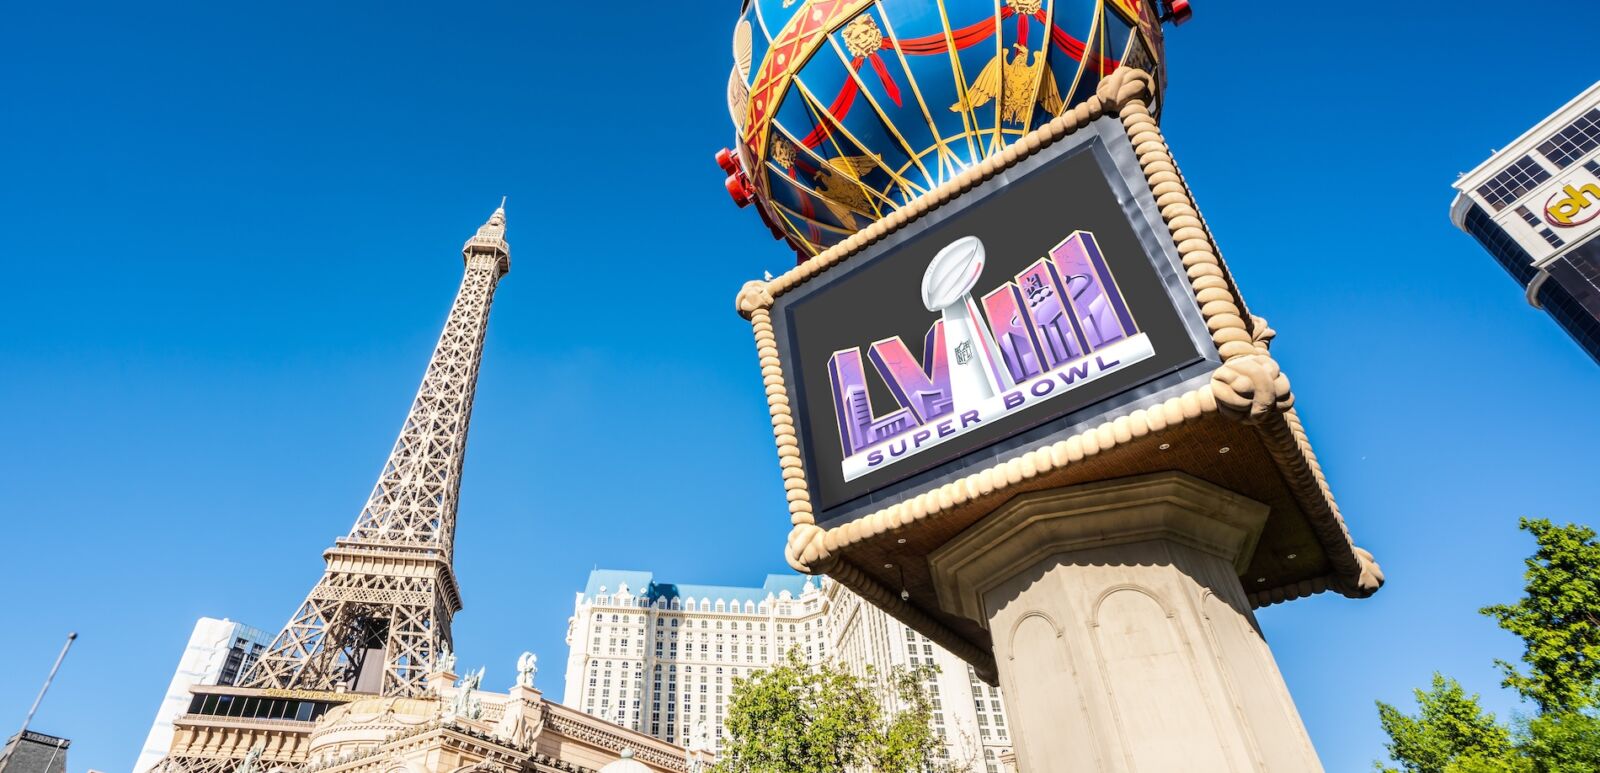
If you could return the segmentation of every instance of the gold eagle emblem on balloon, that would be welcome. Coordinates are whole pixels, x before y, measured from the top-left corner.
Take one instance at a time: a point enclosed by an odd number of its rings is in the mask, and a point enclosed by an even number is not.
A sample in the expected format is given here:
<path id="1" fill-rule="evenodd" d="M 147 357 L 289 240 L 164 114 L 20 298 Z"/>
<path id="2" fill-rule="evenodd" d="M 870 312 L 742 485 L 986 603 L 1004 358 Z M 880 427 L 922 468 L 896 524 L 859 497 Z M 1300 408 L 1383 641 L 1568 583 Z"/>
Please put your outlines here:
<path id="1" fill-rule="evenodd" d="M 861 178 L 878 165 L 874 158 L 862 155 L 840 155 L 817 164 L 815 176 L 815 192 L 819 201 L 843 224 L 852 228 L 859 227 L 857 216 L 868 222 L 877 216 Z M 782 138 L 775 137 L 769 144 L 769 157 L 773 163 L 786 171 L 794 169 L 799 151 L 794 144 Z"/>
<path id="2" fill-rule="evenodd" d="M 964 97 L 949 108 L 954 112 L 973 109 L 998 98 L 1002 123 L 1024 123 L 1037 104 L 1053 117 L 1063 109 L 1063 103 L 1051 69 L 1046 64 L 1044 51 L 1029 52 L 1025 45 L 1013 44 L 1014 54 L 1008 63 L 1002 55 L 995 55 L 968 88 Z"/>
<path id="3" fill-rule="evenodd" d="M 856 228 L 854 214 L 870 216 L 872 207 L 860 178 L 873 169 L 876 164 L 872 158 L 865 156 L 840 156 L 828 160 L 827 164 L 820 170 L 818 180 L 823 203 L 842 223 Z"/>

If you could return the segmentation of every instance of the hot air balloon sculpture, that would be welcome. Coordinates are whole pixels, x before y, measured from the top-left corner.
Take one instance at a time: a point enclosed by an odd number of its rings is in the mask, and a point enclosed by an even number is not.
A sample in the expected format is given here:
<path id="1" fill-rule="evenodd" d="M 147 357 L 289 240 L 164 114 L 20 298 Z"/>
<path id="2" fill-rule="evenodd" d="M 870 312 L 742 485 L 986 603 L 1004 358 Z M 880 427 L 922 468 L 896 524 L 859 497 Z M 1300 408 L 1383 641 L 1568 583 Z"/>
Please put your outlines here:
<path id="1" fill-rule="evenodd" d="M 1187 19 L 1188 3 L 1176 0 L 746 0 L 734 32 L 728 102 L 735 129 L 735 148 L 718 153 L 729 192 L 742 207 L 752 202 L 775 236 L 789 240 L 803 261 L 1014 142 L 1038 126 L 1093 95 L 1100 80 L 1120 67 L 1137 67 L 1155 75 L 1158 98 L 1164 78 L 1161 22 Z"/>

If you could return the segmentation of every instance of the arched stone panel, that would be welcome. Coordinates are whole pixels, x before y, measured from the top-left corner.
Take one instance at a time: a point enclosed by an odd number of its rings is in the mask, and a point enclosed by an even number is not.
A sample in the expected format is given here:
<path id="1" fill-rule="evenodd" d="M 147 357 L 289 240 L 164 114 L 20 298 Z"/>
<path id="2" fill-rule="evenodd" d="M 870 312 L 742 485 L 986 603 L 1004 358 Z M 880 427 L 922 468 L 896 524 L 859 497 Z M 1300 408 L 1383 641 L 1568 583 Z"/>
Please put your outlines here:
<path id="1" fill-rule="evenodd" d="M 1216 643 L 1219 666 L 1227 678 L 1236 705 L 1243 715 L 1241 724 L 1251 735 L 1253 757 L 1263 771 L 1293 771 L 1314 769 L 1317 764 L 1315 753 L 1299 722 L 1296 710 L 1261 638 L 1244 614 L 1213 593 L 1206 593 L 1202 605 L 1209 629 Z"/>
<path id="2" fill-rule="evenodd" d="M 1124 587 L 1109 591 L 1097 606 L 1093 620 L 1106 684 L 1123 738 L 1143 739 L 1141 743 L 1123 746 L 1131 769 L 1139 773 L 1167 773 L 1180 770 L 1221 771 L 1230 769 L 1228 756 L 1211 717 L 1204 692 L 1183 641 L 1166 609 L 1142 588 Z"/>
<path id="3" fill-rule="evenodd" d="M 1020 734 L 1013 739 L 1018 746 L 1025 746 L 1033 759 L 1058 760 L 1064 770 L 1103 770 L 1092 729 L 1093 725 L 1085 706 L 1082 684 L 1059 625 L 1042 613 L 1032 612 L 1024 615 L 1017 621 L 999 657 L 1020 659 L 1042 669 L 1044 673 L 1067 675 L 1065 680 L 1039 680 L 1007 678 L 1001 686 L 1011 711 L 1032 712 L 1051 717 L 1059 732 L 1048 735 Z"/>

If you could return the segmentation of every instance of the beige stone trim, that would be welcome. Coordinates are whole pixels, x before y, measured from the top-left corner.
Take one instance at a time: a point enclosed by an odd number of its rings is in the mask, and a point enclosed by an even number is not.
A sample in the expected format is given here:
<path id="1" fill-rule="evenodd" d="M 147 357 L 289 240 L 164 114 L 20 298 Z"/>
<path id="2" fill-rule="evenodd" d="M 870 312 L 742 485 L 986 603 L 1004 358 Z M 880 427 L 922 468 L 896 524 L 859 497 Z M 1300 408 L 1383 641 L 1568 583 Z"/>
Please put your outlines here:
<path id="1" fill-rule="evenodd" d="M 1039 563 L 1053 555 L 1151 541 L 1169 541 L 1214 555 L 1230 563 L 1236 573 L 1244 573 L 1270 511 L 1269 506 L 1179 472 L 1168 471 L 1020 494 L 929 556 L 929 567 L 942 609 L 987 625 L 996 611 L 986 607 L 985 597 L 996 587 L 1011 581 L 1019 570 Z"/>
<path id="2" fill-rule="evenodd" d="M 1153 92 L 1153 78 L 1142 70 L 1122 69 L 1101 82 L 1096 94 L 1003 150 L 780 276 L 746 283 L 736 297 L 736 310 L 752 324 L 792 526 L 784 555 L 798 572 L 835 574 L 848 570 L 865 582 L 865 574 L 838 559 L 842 550 L 882 534 L 898 530 L 979 499 L 1002 501 L 1016 484 L 1128 442 L 1214 412 L 1256 427 L 1292 485 L 1337 572 L 1334 576 L 1253 592 L 1249 600 L 1258 606 L 1316 593 L 1331 587 L 1351 596 L 1371 595 L 1384 579 L 1370 554 L 1353 545 L 1297 416 L 1289 381 L 1268 351 L 1273 332 L 1259 316 L 1246 319 L 1245 305 L 1182 178 L 1147 104 Z M 815 524 L 770 311 L 776 298 L 855 255 L 881 239 L 1051 143 L 1103 116 L 1115 114 L 1123 123 L 1187 275 L 1211 339 L 1223 361 L 1210 385 L 1110 420 L 1067 439 L 1033 450 L 827 531 Z M 930 628 L 960 639 L 929 619 Z"/>
<path id="3" fill-rule="evenodd" d="M 1331 588 L 1346 596 L 1364 598 L 1376 592 L 1384 583 L 1383 571 L 1370 552 L 1354 545 L 1350 535 L 1296 411 L 1290 408 L 1257 425 L 1265 444 L 1279 465 L 1325 549 L 1335 572 L 1332 576 L 1249 593 L 1251 603 L 1258 607 L 1311 595 Z"/>
<path id="4" fill-rule="evenodd" d="M 947 614 L 980 621 L 990 634 L 1018 754 L 1025 770 L 1124 773 L 1131 770 L 1200 773 L 1322 773 L 1315 752 L 1239 582 L 1269 517 L 1270 505 L 1180 472 L 1166 471 L 1034 491 L 1013 498 L 928 556 L 941 609 Z"/>

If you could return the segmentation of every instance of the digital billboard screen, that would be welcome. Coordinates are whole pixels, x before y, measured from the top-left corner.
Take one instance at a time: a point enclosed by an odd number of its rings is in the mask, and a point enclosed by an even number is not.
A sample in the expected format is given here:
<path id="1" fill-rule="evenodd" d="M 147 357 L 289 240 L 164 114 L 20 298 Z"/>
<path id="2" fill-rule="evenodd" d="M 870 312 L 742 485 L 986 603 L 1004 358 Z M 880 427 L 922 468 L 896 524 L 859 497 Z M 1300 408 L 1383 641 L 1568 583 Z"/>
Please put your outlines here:
<path id="1" fill-rule="evenodd" d="M 1014 449 L 1046 442 L 1056 434 L 1214 368 L 1217 360 L 1177 255 L 1120 124 L 1104 118 L 1016 165 L 776 300 L 774 316 L 813 505 L 821 525 L 840 524 L 906 489 L 922 489 Z"/>

